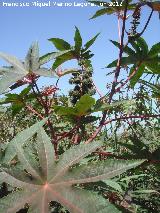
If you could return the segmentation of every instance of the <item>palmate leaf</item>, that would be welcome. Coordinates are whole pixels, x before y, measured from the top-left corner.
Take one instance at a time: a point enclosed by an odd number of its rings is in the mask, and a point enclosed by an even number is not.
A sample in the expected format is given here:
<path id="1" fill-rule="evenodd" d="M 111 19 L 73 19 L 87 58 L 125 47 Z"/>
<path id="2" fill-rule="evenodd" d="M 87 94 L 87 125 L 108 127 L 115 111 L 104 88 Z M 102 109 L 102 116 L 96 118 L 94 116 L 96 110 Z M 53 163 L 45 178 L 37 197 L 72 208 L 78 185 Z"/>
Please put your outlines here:
<path id="1" fill-rule="evenodd" d="M 62 64 L 70 60 L 74 59 L 78 60 L 83 58 L 86 61 L 92 57 L 93 55 L 90 50 L 88 50 L 90 46 L 94 43 L 99 34 L 98 34 L 95 36 L 85 44 L 83 48 L 82 37 L 80 31 L 77 27 L 75 27 L 74 42 L 74 46 L 72 46 L 67 42 L 62 39 L 58 38 L 53 38 L 49 39 L 54 45 L 60 52 L 57 52 L 57 55 L 55 58 L 56 59 L 52 66 L 53 69 L 55 69 Z M 51 52 L 46 55 L 46 57 L 50 57 Z M 60 53 L 64 51 L 68 51 L 63 54 Z M 58 56 L 58 53 L 59 54 L 61 55 Z"/>
<path id="2" fill-rule="evenodd" d="M 56 105 L 53 107 L 56 113 L 59 115 L 73 117 L 82 116 L 90 114 L 96 112 L 108 110 L 113 110 L 117 108 L 118 107 L 122 109 L 129 105 L 130 106 L 135 104 L 134 100 L 129 100 L 117 101 L 111 104 L 103 103 L 100 98 L 96 103 L 95 100 L 95 99 L 91 97 L 87 94 L 84 94 L 76 104 L 74 107 L 58 106 Z"/>
<path id="3" fill-rule="evenodd" d="M 19 80 L 23 79 L 27 74 L 31 73 L 35 73 L 36 75 L 50 77 L 57 77 L 57 76 L 54 70 L 49 70 L 45 68 L 41 67 L 43 68 L 40 67 L 42 63 L 39 62 L 39 49 L 38 44 L 39 43 L 35 42 L 30 47 L 24 62 L 23 64 L 20 60 L 13 56 L 0 52 L 0 58 L 4 59 L 7 62 L 12 66 L 8 67 L 4 67 L 0 68 L 0 94 L 1 94 L 7 91 L 7 90 L 11 85 L 15 83 Z M 52 53 L 52 57 L 53 59 L 53 55 Z M 47 62 L 47 60 L 44 61 Z"/>
<path id="4" fill-rule="evenodd" d="M 95 103 L 95 99 L 93 98 L 87 94 L 85 94 L 85 96 L 84 94 L 76 104 L 76 110 L 78 111 L 78 115 L 80 115 L 80 116 L 86 113 Z"/>
<path id="5" fill-rule="evenodd" d="M 127 170 L 135 167 L 144 161 L 135 161 L 129 160 L 131 161 L 115 160 L 107 160 L 105 161 L 93 163 L 89 163 L 88 165 L 82 165 L 74 169 L 73 169 L 67 173 L 62 177 L 59 177 L 59 180 L 56 180 L 58 185 L 59 184 L 58 182 L 65 184 L 66 181 L 71 184 L 74 184 L 79 183 L 77 184 L 85 183 L 96 182 L 102 180 L 113 178 L 113 177 L 121 174 Z"/>
<path id="6" fill-rule="evenodd" d="M 132 73 L 136 68 L 137 67 L 138 69 L 136 73 L 130 80 L 130 84 L 133 89 L 135 85 L 143 74 L 143 73 L 147 73 L 149 72 L 155 74 L 159 74 L 160 72 L 160 59 L 159 55 L 160 51 L 160 43 L 158 43 L 152 46 L 150 51 L 146 42 L 143 38 L 142 39 L 141 37 L 134 41 L 130 41 L 132 48 L 128 47 L 129 46 L 124 46 L 123 51 L 125 53 L 129 56 L 125 57 L 122 57 L 121 60 L 121 66 L 123 67 L 133 64 L 133 66 L 130 70 L 130 76 Z M 106 67 L 108 68 L 117 67 L 118 60 L 115 60 Z M 120 48 L 120 44 L 116 41 L 110 40 L 116 47 Z M 140 63 L 140 67 L 139 65 Z"/>
<path id="7" fill-rule="evenodd" d="M 5 182 L 18 189 L 8 195 L 0 199 L 0 208 L 1 212 L 11 213 L 16 212 L 27 204 L 30 206 L 28 212 L 33 213 L 45 213 L 50 212 L 49 207 L 50 201 L 56 201 L 62 205 L 72 213 L 96 213 L 119 212 L 113 204 L 109 203 L 110 202 L 95 193 L 82 189 L 76 184 L 80 183 L 85 183 L 94 182 L 105 179 L 111 178 L 122 173 L 128 169 L 135 167 L 141 164 L 144 161 L 120 161 L 112 160 L 102 161 L 97 163 L 87 164 L 80 166 L 74 166 L 89 154 L 104 144 L 98 141 L 88 144 L 81 144 L 73 147 L 65 152 L 60 158 L 58 162 L 54 160 L 54 154 L 52 145 L 49 138 L 43 128 L 39 126 L 37 141 L 34 147 L 34 150 L 30 149 L 30 153 L 36 151 L 35 159 L 30 158 L 25 148 L 20 147 L 20 150 L 15 142 L 13 145 L 14 150 L 17 154 L 21 166 L 16 168 L 16 165 L 9 168 L 7 167 L 1 167 L 0 178 L 0 182 Z M 26 137 L 27 130 L 20 135 Z M 35 167 L 36 163 L 39 166 Z"/>
<path id="8" fill-rule="evenodd" d="M 139 38 L 135 41 L 130 41 L 130 43 L 133 48 L 133 49 L 127 46 L 125 46 L 123 50 L 128 56 L 126 57 L 122 57 L 121 61 L 121 65 L 123 66 L 132 64 L 136 64 L 135 65 L 149 60 L 148 53 L 149 53 L 148 49 L 148 45 L 147 44 L 143 38 Z M 116 67 L 117 65 L 118 60 L 115 60 L 107 66 L 107 68 Z M 120 48 L 120 44 L 118 42 L 111 40 L 110 40 L 116 47 Z"/>
<path id="9" fill-rule="evenodd" d="M 19 93 L 21 94 L 9 93 L 5 94 L 5 96 L 2 100 L 1 98 L 0 105 L 11 103 L 10 108 L 12 113 L 12 117 L 13 116 L 20 112 L 23 107 L 25 107 L 25 102 L 29 100 L 31 100 L 35 97 L 34 96 L 33 94 L 29 94 L 30 90 L 31 90 L 31 86 L 30 85 L 24 89 Z"/>
<path id="10" fill-rule="evenodd" d="M 34 73 L 41 76 L 50 77 L 57 77 L 55 72 L 54 70 L 50 70 L 46 68 L 42 67 L 39 67 L 42 65 L 42 60 L 40 64 L 39 50 L 39 47 L 37 42 L 34 42 L 29 49 L 29 50 L 25 59 L 24 65 L 26 70 L 30 73 Z M 46 58 L 49 60 L 47 61 L 45 61 L 46 62 L 47 62 L 51 59 L 51 55 L 50 58 Z M 52 58 L 57 55 L 52 54 Z M 43 62 L 44 63 L 44 60 Z"/>

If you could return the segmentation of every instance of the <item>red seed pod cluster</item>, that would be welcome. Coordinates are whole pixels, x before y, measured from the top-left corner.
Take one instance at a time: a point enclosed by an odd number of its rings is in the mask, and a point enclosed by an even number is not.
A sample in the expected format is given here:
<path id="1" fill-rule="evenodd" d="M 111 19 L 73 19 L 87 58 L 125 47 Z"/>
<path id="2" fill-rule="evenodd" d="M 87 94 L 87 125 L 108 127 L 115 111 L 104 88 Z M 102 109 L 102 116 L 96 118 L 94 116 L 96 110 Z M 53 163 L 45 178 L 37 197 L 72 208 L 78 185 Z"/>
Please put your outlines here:
<path id="1" fill-rule="evenodd" d="M 28 84 L 32 84 L 34 80 L 37 80 L 39 76 L 33 73 L 30 73 L 26 75 L 23 79 L 16 81 L 16 83 L 11 86 L 10 87 L 11 91 L 12 90 L 23 85 Z"/>
<path id="2" fill-rule="evenodd" d="M 34 73 L 30 73 L 28 74 L 24 77 L 22 81 L 25 83 L 29 83 L 29 84 L 33 82 L 33 80 L 37 79 L 38 77 L 39 76 Z"/>
<path id="3" fill-rule="evenodd" d="M 47 88 L 46 86 L 42 92 L 43 97 L 44 96 L 48 96 L 53 94 L 59 89 L 57 87 L 53 86 L 48 86 Z"/>

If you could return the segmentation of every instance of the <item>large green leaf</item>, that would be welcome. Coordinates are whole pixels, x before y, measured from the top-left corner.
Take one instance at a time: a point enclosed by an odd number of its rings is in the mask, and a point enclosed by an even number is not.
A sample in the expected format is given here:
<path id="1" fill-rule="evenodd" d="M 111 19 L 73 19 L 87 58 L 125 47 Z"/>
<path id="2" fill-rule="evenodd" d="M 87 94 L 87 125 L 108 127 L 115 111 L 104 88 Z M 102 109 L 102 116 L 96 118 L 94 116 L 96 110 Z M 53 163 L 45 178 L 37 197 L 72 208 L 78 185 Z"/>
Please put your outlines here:
<path id="1" fill-rule="evenodd" d="M 56 38 L 49 39 L 49 41 L 51 41 L 60 52 L 56 52 L 60 54 L 62 55 L 60 55 L 55 57 L 55 61 L 52 66 L 53 69 L 55 69 L 62 64 L 67 61 L 74 59 L 76 59 L 79 64 L 81 60 L 82 61 L 84 63 L 94 55 L 90 53 L 92 52 L 89 50 L 88 49 L 94 42 L 99 34 L 98 34 L 93 38 L 86 43 L 83 48 L 82 39 L 82 37 L 80 32 L 78 28 L 76 26 L 75 28 L 74 41 L 74 45 L 72 46 L 62 39 Z M 61 54 L 62 50 L 63 52 L 64 50 L 68 50 L 68 52 Z M 47 55 L 46 53 L 46 58 L 51 56 L 49 52 Z M 44 58 L 45 60 L 45 57 Z"/>
<path id="2" fill-rule="evenodd" d="M 36 131 L 38 135 L 36 143 L 30 142 L 28 146 L 22 147 L 19 142 L 11 142 L 13 154 L 18 156 L 18 163 L 10 168 L 3 166 L 0 171 L 0 182 L 5 182 L 14 187 L 18 188 L 8 195 L 0 199 L 0 206 L 1 212 L 13 213 L 23 208 L 27 203 L 29 207 L 28 213 L 50 213 L 49 204 L 51 201 L 55 201 L 59 203 L 72 213 L 95 213 L 108 213 L 112 212 L 116 213 L 120 211 L 115 206 L 105 199 L 97 194 L 83 189 L 76 184 L 83 183 L 88 183 L 106 179 L 119 175 L 127 170 L 135 167 L 141 164 L 144 161 L 125 161 L 109 160 L 85 164 L 80 166 L 77 165 L 82 159 L 103 145 L 101 141 L 96 141 L 89 144 L 82 144 L 74 146 L 63 154 L 58 161 L 54 161 L 54 154 L 52 145 L 49 138 L 39 123 L 39 130 L 36 125 L 33 132 L 32 128 L 32 135 Z M 31 129 L 25 130 L 17 136 L 16 135 L 15 141 L 20 141 L 20 136 L 25 136 L 25 134 L 31 133 Z"/>
<path id="3" fill-rule="evenodd" d="M 29 86 L 27 87 L 20 92 L 20 94 L 9 93 L 5 94 L 5 98 L 4 98 L 0 101 L 0 105 L 5 104 L 11 103 L 10 108 L 12 112 L 12 116 L 13 116 L 20 112 L 23 107 L 24 109 L 26 101 L 29 100 L 33 99 L 34 97 L 34 95 L 33 94 L 29 94 L 30 90 L 31 90 L 31 86 Z"/>
<path id="4" fill-rule="evenodd" d="M 12 144 L 13 148 L 13 151 L 15 151 L 15 155 L 16 153 L 21 163 L 24 170 L 27 168 L 27 173 L 28 171 L 31 175 L 32 173 L 33 178 L 35 178 L 38 180 L 36 181 L 42 182 L 42 178 L 41 178 L 39 173 L 38 168 L 35 167 L 36 164 L 34 163 L 32 163 L 36 160 L 32 157 L 31 159 L 31 153 L 26 150 L 25 148 L 25 151 L 22 147 L 22 145 L 17 142 L 17 143 Z M 31 151 L 30 149 L 29 151 Z M 23 144 L 24 146 L 24 143 Z"/>
<path id="5" fill-rule="evenodd" d="M 0 68 L 0 94 L 1 94 L 7 91 L 10 86 L 15 83 L 19 80 L 23 79 L 24 77 L 30 73 L 35 73 L 36 75 L 50 77 L 57 77 L 57 76 L 54 70 L 50 70 L 43 67 L 40 67 L 42 63 L 47 62 L 53 57 L 53 53 L 49 56 L 44 58 L 43 59 L 40 64 L 39 55 L 39 49 L 38 44 L 39 43 L 35 42 L 30 47 L 26 57 L 24 63 L 17 59 L 16 57 L 0 52 L 0 58 L 1 58 L 8 62 L 8 63 L 12 65 L 9 67 L 4 67 Z M 60 53 L 58 56 L 61 55 Z"/>
<path id="6" fill-rule="evenodd" d="M 50 77 L 57 77 L 54 70 L 50 70 L 46 68 L 42 67 L 40 67 L 42 63 L 47 62 L 52 59 L 50 58 L 57 55 L 51 54 L 50 53 L 50 57 L 43 57 L 43 62 L 39 57 L 39 47 L 37 42 L 36 42 L 32 44 L 25 59 L 24 65 L 26 70 L 30 73 L 34 73 L 41 76 Z M 40 62 L 41 60 L 41 64 Z"/>
<path id="7" fill-rule="evenodd" d="M 159 61 L 158 54 L 155 55 L 151 57 L 149 53 L 150 53 L 149 49 L 148 51 L 148 46 L 146 42 L 143 38 L 141 38 L 141 37 L 134 41 L 130 41 L 132 48 L 128 47 L 129 46 L 124 46 L 123 51 L 125 53 L 129 56 L 127 57 L 122 57 L 121 61 L 121 65 L 124 66 L 132 64 L 135 65 L 147 63 L 151 63 L 151 61 L 158 63 Z M 107 68 L 116 67 L 117 65 L 118 60 L 115 60 L 107 66 Z M 116 47 L 120 48 L 120 44 L 116 41 L 110 40 Z M 152 49 L 151 53 L 151 55 L 153 54 L 152 51 L 153 52 L 155 48 L 156 50 L 155 49 L 156 53 L 158 48 L 159 47 L 155 46 L 156 47 Z"/>

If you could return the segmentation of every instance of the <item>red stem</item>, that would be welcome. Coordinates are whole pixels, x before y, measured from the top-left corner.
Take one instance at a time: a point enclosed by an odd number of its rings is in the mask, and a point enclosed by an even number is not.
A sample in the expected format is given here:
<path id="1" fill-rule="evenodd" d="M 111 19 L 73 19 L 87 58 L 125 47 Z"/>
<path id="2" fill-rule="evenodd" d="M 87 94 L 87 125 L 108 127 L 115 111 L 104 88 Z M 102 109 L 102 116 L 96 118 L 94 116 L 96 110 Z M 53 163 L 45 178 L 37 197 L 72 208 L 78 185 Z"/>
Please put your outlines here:
<path id="1" fill-rule="evenodd" d="M 145 118 L 155 118 L 160 117 L 160 114 L 157 114 L 153 115 L 137 115 L 123 116 L 117 118 L 111 119 L 107 121 L 106 121 L 102 124 L 105 125 L 114 121 L 123 120 L 125 120 L 135 118 L 135 119 L 138 118 L 144 119 Z"/>
<path id="2" fill-rule="evenodd" d="M 25 107 L 34 114 L 38 116 L 39 118 L 44 119 L 44 117 L 38 112 L 30 106 L 28 105 L 25 106 Z"/>
<path id="3" fill-rule="evenodd" d="M 61 137 L 56 140 L 56 143 L 59 143 L 57 142 L 65 138 L 75 131 L 75 130 L 79 128 L 79 125 L 77 125 L 68 132 L 65 132 Z"/>
<path id="4" fill-rule="evenodd" d="M 45 111 L 45 116 L 47 117 L 49 116 L 50 108 L 48 105 L 47 100 L 46 98 L 46 103 L 43 99 L 40 91 L 36 82 L 36 80 L 35 82 L 33 78 L 32 80 L 33 84 L 32 87 L 33 93 L 34 93 L 36 97 L 38 102 L 41 104 Z M 52 144 L 53 144 L 55 153 L 55 157 L 57 160 L 58 156 L 57 145 L 56 139 L 57 141 L 57 135 L 56 137 L 55 133 L 52 122 L 51 123 L 50 119 L 48 119 L 47 124 L 50 130 Z M 35 91 L 34 87 L 36 88 L 37 92 Z"/>
<path id="5" fill-rule="evenodd" d="M 116 83 L 118 79 L 120 73 L 121 67 L 121 62 L 123 51 L 123 44 L 124 40 L 125 26 L 127 13 L 128 1 L 129 0 L 126 0 L 126 3 L 124 11 L 124 17 L 123 21 L 122 30 L 120 46 L 119 57 L 116 70 L 113 83 L 112 85 L 111 92 L 110 94 L 108 103 L 110 104 L 112 100 L 113 96 L 115 92 Z M 102 129 L 104 124 L 103 124 L 105 121 L 107 113 L 107 111 L 105 111 L 102 118 L 99 126 L 96 130 L 85 143 L 87 144 L 93 141 L 93 140 L 99 133 Z"/>

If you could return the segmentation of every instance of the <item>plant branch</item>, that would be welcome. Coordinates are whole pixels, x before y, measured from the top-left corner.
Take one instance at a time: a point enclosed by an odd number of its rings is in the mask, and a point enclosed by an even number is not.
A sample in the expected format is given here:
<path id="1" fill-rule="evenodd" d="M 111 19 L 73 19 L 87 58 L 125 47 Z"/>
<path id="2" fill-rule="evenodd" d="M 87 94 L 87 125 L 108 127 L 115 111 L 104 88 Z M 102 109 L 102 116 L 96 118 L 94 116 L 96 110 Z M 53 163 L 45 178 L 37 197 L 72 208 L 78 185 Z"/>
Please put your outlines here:
<path id="1" fill-rule="evenodd" d="M 56 140 L 56 143 L 59 143 L 57 142 L 67 137 L 71 134 L 80 127 L 78 126 L 80 125 L 75 125 L 75 127 L 74 127 L 68 132 L 66 132 L 60 137 Z"/>
<path id="2" fill-rule="evenodd" d="M 31 112 L 39 117 L 39 118 L 43 119 L 45 118 L 41 115 L 43 114 L 41 114 L 35 110 L 35 109 L 28 105 L 24 106 Z"/>
<path id="3" fill-rule="evenodd" d="M 156 114 L 152 115 L 148 114 L 150 115 L 144 114 L 146 115 L 135 115 L 123 116 L 116 118 L 114 118 L 104 122 L 103 125 L 105 125 L 114 121 L 122 120 L 126 120 L 136 118 L 134 119 L 138 118 L 142 119 L 149 118 L 155 118 L 160 117 L 160 114 Z"/>
<path id="4" fill-rule="evenodd" d="M 130 38 L 132 41 L 142 36 L 142 35 L 145 31 L 147 28 L 153 14 L 154 10 L 152 9 L 147 21 L 143 29 L 140 33 L 138 33 L 134 36 L 130 37 Z M 128 31 L 127 34 L 129 35 Z"/>
<path id="5" fill-rule="evenodd" d="M 49 116 L 49 112 L 50 110 L 48 106 L 47 101 L 45 102 L 42 97 L 41 93 L 36 82 L 35 83 L 34 78 L 32 82 L 33 82 L 32 88 L 33 92 L 34 93 L 36 97 L 38 102 L 41 104 L 45 111 L 45 116 L 47 117 Z M 55 132 L 53 126 L 53 125 L 49 118 L 48 119 L 47 124 L 50 130 L 52 144 L 53 144 L 55 153 L 55 157 L 57 160 L 58 156 L 57 147 L 57 141 L 56 143 L 57 137 L 55 134 Z M 37 91 L 37 94 L 34 88 L 35 87 Z"/>
<path id="6" fill-rule="evenodd" d="M 140 31 L 142 32 L 138 34 L 139 37 L 144 33 L 147 28 L 148 25 L 151 19 L 152 15 L 154 11 L 153 9 L 152 9 L 148 19 L 142 31 Z"/>
<path id="7" fill-rule="evenodd" d="M 128 0 L 126 0 L 126 3 L 124 11 L 124 17 L 123 15 L 124 19 L 123 20 L 122 31 L 120 45 L 119 57 L 118 59 L 117 66 L 115 74 L 114 79 L 112 86 L 111 91 L 109 98 L 109 104 L 111 103 L 113 95 L 114 95 L 115 91 L 115 89 L 117 82 L 120 72 L 121 68 L 121 63 L 123 51 L 124 36 L 126 23 L 127 10 L 128 4 Z"/>
<path id="8" fill-rule="evenodd" d="M 121 62 L 123 51 L 124 36 L 125 30 L 126 18 L 127 14 L 128 0 L 126 0 L 125 8 L 124 10 L 124 14 L 123 18 L 124 17 L 122 25 L 122 30 L 120 46 L 119 57 L 116 70 L 113 83 L 112 85 L 111 92 L 110 94 L 108 103 L 110 104 L 112 100 L 114 94 L 117 81 L 120 73 L 121 67 Z M 107 113 L 107 111 L 105 111 L 102 118 L 99 126 L 93 134 L 85 143 L 87 144 L 93 141 L 93 140 L 99 133 L 102 129 L 104 124 L 103 124 L 105 121 Z"/>

